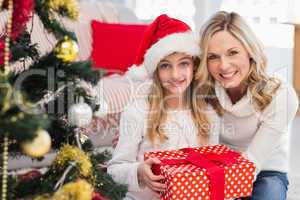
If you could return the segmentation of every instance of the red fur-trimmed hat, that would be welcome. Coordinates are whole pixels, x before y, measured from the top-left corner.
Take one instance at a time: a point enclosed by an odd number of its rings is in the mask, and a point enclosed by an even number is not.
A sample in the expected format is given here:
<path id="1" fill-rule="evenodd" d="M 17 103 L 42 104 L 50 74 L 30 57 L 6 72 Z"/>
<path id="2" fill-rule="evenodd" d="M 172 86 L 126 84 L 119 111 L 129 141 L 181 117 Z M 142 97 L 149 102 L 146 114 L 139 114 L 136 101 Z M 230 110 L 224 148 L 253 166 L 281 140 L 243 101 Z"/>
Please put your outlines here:
<path id="1" fill-rule="evenodd" d="M 185 23 L 177 19 L 171 18 L 164 14 L 156 18 L 147 28 L 145 32 L 137 54 L 136 59 L 134 65 L 130 67 L 126 75 L 133 79 L 138 80 L 143 80 L 151 78 L 159 62 L 165 57 L 171 54 L 176 52 L 181 53 L 185 53 L 189 55 L 196 56 L 200 55 L 200 50 L 197 38 L 196 37 L 189 26 Z"/>

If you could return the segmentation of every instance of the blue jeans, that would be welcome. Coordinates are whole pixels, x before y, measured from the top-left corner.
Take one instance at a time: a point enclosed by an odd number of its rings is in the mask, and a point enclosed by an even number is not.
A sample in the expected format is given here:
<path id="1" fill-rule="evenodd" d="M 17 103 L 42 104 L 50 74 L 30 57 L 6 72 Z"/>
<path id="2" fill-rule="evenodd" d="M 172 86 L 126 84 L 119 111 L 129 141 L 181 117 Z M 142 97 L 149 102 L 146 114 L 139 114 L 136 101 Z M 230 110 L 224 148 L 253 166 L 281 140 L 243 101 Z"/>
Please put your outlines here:
<path id="1" fill-rule="evenodd" d="M 256 181 L 254 182 L 254 186 L 253 190 L 252 195 L 251 197 L 243 198 L 240 199 L 243 200 L 286 200 L 287 192 L 289 183 L 286 172 L 284 173 L 276 171 L 261 171 L 258 175 Z"/>

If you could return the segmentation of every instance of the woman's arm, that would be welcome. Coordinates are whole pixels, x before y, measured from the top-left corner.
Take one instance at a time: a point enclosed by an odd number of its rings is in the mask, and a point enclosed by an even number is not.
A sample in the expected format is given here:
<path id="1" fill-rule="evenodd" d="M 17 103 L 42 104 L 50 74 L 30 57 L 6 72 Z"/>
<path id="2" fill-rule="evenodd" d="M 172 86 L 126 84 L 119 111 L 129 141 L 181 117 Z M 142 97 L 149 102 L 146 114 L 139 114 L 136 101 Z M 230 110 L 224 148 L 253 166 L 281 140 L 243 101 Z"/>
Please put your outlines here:
<path id="1" fill-rule="evenodd" d="M 245 153 L 247 157 L 255 163 L 259 171 L 261 169 L 261 165 L 267 160 L 275 149 L 279 146 L 280 142 L 288 138 L 288 128 L 294 118 L 298 108 L 298 98 L 296 93 L 292 87 L 284 86 L 279 88 L 277 92 L 269 106 L 262 112 L 261 119 L 261 123 L 253 139 Z"/>

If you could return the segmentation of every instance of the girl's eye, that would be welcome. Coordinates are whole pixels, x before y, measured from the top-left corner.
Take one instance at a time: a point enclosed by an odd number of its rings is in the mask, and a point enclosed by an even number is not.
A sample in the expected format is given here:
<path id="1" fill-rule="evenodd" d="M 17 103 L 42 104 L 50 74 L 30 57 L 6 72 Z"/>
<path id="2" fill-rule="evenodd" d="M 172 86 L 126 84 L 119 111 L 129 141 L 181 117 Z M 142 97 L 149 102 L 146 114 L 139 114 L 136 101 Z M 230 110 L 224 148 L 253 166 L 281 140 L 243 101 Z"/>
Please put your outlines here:
<path id="1" fill-rule="evenodd" d="M 190 65 L 191 63 L 187 61 L 183 61 L 185 62 L 181 62 L 180 65 L 185 67 Z"/>
<path id="2" fill-rule="evenodd" d="M 233 50 L 229 52 L 229 56 L 232 56 L 238 54 L 238 51 L 234 50 Z"/>
<path id="3" fill-rule="evenodd" d="M 171 66 L 170 65 L 166 63 L 163 63 L 159 65 L 159 68 L 162 69 L 167 69 Z"/>

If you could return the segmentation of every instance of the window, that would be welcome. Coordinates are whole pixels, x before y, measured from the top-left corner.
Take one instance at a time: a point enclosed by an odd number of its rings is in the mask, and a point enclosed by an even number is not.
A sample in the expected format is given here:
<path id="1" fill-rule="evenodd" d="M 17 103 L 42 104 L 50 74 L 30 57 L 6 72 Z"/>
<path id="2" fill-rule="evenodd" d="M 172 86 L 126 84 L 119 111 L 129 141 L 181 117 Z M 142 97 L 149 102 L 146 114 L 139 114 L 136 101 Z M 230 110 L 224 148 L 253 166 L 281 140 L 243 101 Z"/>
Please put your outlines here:
<path id="1" fill-rule="evenodd" d="M 143 0 L 139 0 L 135 2 L 135 6 L 134 10 L 138 18 L 142 20 L 149 21 L 153 20 L 156 17 L 163 13 L 167 14 L 171 17 L 177 18 L 185 22 L 189 25 L 190 25 L 193 30 L 195 27 L 194 17 L 196 9 L 195 10 L 194 0 Z"/>
<path id="2" fill-rule="evenodd" d="M 298 0 L 288 0 L 288 9 L 289 11 L 287 15 L 287 19 L 288 21 L 296 24 L 300 24 L 300 1 Z"/>
<path id="3" fill-rule="evenodd" d="M 248 23 L 254 30 L 257 34 L 263 43 L 267 46 L 277 47 L 284 48 L 293 48 L 293 36 L 294 30 L 293 26 L 287 25 L 283 23 L 288 21 L 288 14 L 289 2 L 280 0 L 223 0 L 220 10 L 230 11 L 229 12 L 233 11 L 238 13 L 246 19 Z"/>

